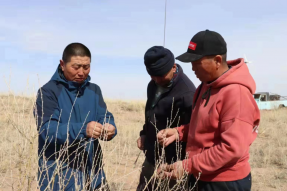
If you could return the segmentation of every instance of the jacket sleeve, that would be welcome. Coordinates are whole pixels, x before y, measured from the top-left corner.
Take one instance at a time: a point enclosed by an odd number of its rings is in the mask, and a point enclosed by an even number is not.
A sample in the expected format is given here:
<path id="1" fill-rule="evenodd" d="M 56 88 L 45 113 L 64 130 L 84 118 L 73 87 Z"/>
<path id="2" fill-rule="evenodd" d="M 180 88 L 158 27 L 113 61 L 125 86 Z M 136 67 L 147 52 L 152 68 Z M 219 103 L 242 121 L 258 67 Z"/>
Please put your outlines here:
<path id="1" fill-rule="evenodd" d="M 139 134 L 141 135 L 139 136 L 146 135 L 146 125 L 147 121 L 145 120 L 145 124 L 144 124 L 142 129 Z M 149 99 L 149 95 L 150 87 L 152 80 L 151 80 L 148 85 L 147 88 L 147 101 Z M 146 119 L 147 116 L 146 115 L 147 115 L 145 111 L 145 119 Z M 147 104 L 146 102 L 145 108 L 146 110 Z"/>
<path id="2" fill-rule="evenodd" d="M 184 94 L 182 98 L 182 108 L 180 113 L 181 123 L 182 124 L 188 124 L 190 122 L 192 111 L 192 102 L 194 94 L 193 92 L 189 91 L 189 92 Z"/>
<path id="3" fill-rule="evenodd" d="M 221 141 L 217 144 L 190 158 L 183 161 L 185 169 L 190 173 L 196 173 L 200 172 L 203 174 L 209 174 L 227 165 L 233 165 L 242 157 L 249 152 L 249 147 L 257 136 L 257 131 L 254 130 L 259 126 L 260 117 L 260 113 L 258 108 L 254 102 L 252 95 L 243 91 L 249 91 L 242 88 L 240 90 L 231 92 L 222 97 L 228 97 L 228 99 L 224 99 L 224 101 L 219 101 L 217 105 L 220 105 L 217 110 L 218 110 L 220 122 L 219 128 Z"/>
<path id="4" fill-rule="evenodd" d="M 64 144 L 67 140 L 69 145 L 75 141 L 79 141 L 82 139 L 86 138 L 86 131 L 87 121 L 85 124 L 81 123 L 75 123 L 69 122 L 65 123 L 61 122 L 60 118 L 61 114 L 61 110 L 58 106 L 58 102 L 56 97 L 54 93 L 50 90 L 44 88 L 40 88 L 38 92 L 34 113 L 34 117 L 35 116 L 40 138 L 47 141 L 47 143 L 51 143 L 50 142 L 58 144 Z"/>
<path id="5" fill-rule="evenodd" d="M 145 125 L 144 123 L 143 128 L 140 132 L 140 136 L 145 135 Z"/>
<path id="6" fill-rule="evenodd" d="M 192 112 L 192 103 L 194 95 L 194 92 L 188 91 L 190 92 L 185 93 L 182 98 L 182 111 L 180 115 L 182 125 L 176 128 L 179 134 L 179 141 L 187 142 L 187 138 L 188 134 L 189 126 L 190 121 Z"/>
<path id="7" fill-rule="evenodd" d="M 107 123 L 108 123 L 114 126 L 115 128 L 115 133 L 114 135 L 109 141 L 113 139 L 117 134 L 117 127 L 116 127 L 114 118 L 112 113 L 107 110 L 107 107 L 105 102 L 104 101 L 100 87 L 98 87 L 98 91 L 97 91 L 99 98 L 98 106 L 97 115 L 98 122 L 102 124 Z"/>

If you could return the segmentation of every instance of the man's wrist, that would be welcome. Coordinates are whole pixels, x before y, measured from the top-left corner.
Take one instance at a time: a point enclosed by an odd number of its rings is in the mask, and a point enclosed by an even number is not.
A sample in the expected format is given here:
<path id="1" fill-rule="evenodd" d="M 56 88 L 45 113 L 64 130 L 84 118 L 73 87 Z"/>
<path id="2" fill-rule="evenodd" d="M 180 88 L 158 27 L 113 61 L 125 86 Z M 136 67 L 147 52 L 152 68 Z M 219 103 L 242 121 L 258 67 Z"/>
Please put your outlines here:
<path id="1" fill-rule="evenodd" d="M 85 138 L 89 138 L 88 132 L 88 128 L 87 128 L 90 121 L 89 122 L 85 122 L 87 123 L 82 127 L 81 132 Z"/>
<path id="2" fill-rule="evenodd" d="M 181 141 L 179 139 L 179 133 L 177 128 L 174 128 L 176 139 L 177 142 Z"/>
<path id="3" fill-rule="evenodd" d="M 185 171 L 189 174 L 192 174 L 192 162 L 191 158 L 187 158 L 189 159 L 184 159 L 182 162 L 182 166 Z"/>
<path id="4" fill-rule="evenodd" d="M 145 135 L 145 134 L 144 130 L 141 130 L 140 132 L 140 136 Z"/>

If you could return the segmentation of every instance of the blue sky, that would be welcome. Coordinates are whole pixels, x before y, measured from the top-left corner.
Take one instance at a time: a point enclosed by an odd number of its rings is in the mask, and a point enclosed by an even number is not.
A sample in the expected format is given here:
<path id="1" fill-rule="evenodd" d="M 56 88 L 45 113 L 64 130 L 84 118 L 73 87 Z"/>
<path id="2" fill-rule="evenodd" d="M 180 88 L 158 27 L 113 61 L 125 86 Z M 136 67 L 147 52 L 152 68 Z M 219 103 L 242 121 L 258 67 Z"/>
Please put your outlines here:
<path id="1" fill-rule="evenodd" d="M 86 45 L 92 52 L 91 75 L 92 81 L 100 86 L 105 98 L 128 99 L 146 99 L 146 88 L 150 78 L 146 72 L 143 61 L 143 55 L 148 48 L 155 45 L 163 45 L 164 13 L 164 0 L 149 0 L 141 1 L 123 0 L 119 1 L 101 0 L 86 1 L 64 0 L 60 1 L 12 0 L 6 1 L 0 0 L 0 72 L 2 80 L 0 87 L 0 92 L 7 92 L 8 88 L 4 79 L 9 82 L 10 70 L 11 74 L 10 88 L 13 92 L 31 94 L 48 81 L 55 71 L 61 57 L 63 49 L 71 42 L 80 42 Z M 171 50 L 176 56 L 186 51 L 189 42 L 193 35 L 199 31 L 207 29 L 219 32 L 226 40 L 228 47 L 227 59 L 235 59 L 241 57 L 245 54 L 252 63 L 248 67 L 257 84 L 257 91 L 267 91 L 287 96 L 287 62 L 285 58 L 287 48 L 287 1 L 274 1 L 244 0 L 238 1 L 216 0 L 210 1 L 174 0 L 168 0 L 167 9 L 166 38 L 165 46 Z M 198 86 L 200 81 L 195 77 L 190 64 L 178 62 L 191 80 Z"/>

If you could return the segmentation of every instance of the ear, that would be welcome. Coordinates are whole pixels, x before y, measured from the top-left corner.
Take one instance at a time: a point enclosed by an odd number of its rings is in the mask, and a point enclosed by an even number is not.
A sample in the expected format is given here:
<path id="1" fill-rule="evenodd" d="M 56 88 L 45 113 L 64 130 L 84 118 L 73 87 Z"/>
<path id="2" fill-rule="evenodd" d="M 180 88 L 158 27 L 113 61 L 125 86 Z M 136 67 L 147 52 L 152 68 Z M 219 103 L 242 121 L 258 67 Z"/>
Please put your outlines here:
<path id="1" fill-rule="evenodd" d="M 216 64 L 216 69 L 218 69 L 222 66 L 223 62 L 222 56 L 220 55 L 216 55 L 214 58 L 215 66 Z"/>
<path id="2" fill-rule="evenodd" d="M 63 60 L 60 60 L 60 65 L 63 72 L 64 72 L 64 66 L 65 64 Z"/>
<path id="3" fill-rule="evenodd" d="M 176 71 L 176 67 L 177 67 L 175 63 L 172 68 L 172 72 L 175 73 Z"/>

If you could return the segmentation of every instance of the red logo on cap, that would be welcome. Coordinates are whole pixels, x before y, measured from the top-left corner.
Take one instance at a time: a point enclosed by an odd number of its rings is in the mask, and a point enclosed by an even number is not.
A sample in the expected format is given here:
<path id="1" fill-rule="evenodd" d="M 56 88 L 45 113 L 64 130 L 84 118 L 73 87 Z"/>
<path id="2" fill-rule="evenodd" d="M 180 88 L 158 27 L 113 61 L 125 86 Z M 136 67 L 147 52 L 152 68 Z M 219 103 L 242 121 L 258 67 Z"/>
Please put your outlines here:
<path id="1" fill-rule="evenodd" d="M 197 45 L 196 43 L 192 42 L 191 41 L 188 48 L 192 50 L 195 50 Z"/>

